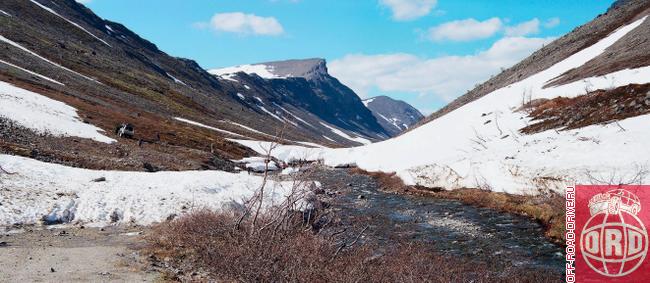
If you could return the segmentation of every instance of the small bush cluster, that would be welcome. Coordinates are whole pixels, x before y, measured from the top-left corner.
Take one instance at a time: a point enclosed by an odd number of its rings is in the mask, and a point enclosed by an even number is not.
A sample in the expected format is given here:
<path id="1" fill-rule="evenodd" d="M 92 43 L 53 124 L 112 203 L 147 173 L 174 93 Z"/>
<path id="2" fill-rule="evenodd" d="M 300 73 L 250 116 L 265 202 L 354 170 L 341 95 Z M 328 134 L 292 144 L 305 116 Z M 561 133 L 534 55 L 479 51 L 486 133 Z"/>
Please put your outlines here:
<path id="1" fill-rule="evenodd" d="M 177 270 L 167 278 L 182 281 L 206 281 L 210 280 L 248 282 L 541 282 L 558 281 L 550 273 L 518 270 L 514 268 L 493 267 L 488 264 L 438 255 L 425 245 L 416 243 L 402 244 L 390 247 L 374 247 L 368 244 L 357 243 L 342 249 L 340 245 L 306 228 L 300 218 L 293 218 L 291 227 L 287 229 L 264 228 L 250 232 L 250 225 L 236 225 L 238 217 L 228 213 L 217 213 L 205 210 L 195 212 L 171 221 L 160 224 L 147 236 L 152 261 L 163 262 Z M 204 277 L 197 278 L 197 273 Z"/>

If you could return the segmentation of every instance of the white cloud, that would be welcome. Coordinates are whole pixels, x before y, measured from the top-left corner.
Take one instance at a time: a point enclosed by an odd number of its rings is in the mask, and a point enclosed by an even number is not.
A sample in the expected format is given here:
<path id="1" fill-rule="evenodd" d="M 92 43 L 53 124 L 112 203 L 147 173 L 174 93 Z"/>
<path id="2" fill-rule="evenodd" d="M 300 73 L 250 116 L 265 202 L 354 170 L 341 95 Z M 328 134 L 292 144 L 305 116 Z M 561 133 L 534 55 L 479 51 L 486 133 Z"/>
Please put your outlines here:
<path id="1" fill-rule="evenodd" d="M 329 64 L 329 69 L 332 74 L 354 90 L 362 97 L 366 97 L 373 88 L 383 92 L 402 92 L 423 95 L 434 95 L 446 101 L 450 101 L 473 88 L 475 84 L 485 81 L 492 75 L 499 73 L 500 69 L 512 66 L 554 38 L 538 38 L 508 37 L 495 42 L 489 49 L 469 56 L 448 56 L 430 59 L 403 53 L 374 55 L 356 54 L 348 55 Z"/>
<path id="2" fill-rule="evenodd" d="M 379 0 L 382 5 L 391 9 L 394 20 L 403 21 L 412 20 L 428 15 L 437 4 L 437 0 Z"/>
<path id="3" fill-rule="evenodd" d="M 560 18 L 556 17 L 549 19 L 544 23 L 544 27 L 547 28 L 553 28 L 559 25 L 561 22 Z"/>
<path id="4" fill-rule="evenodd" d="M 239 12 L 235 12 L 233 13 L 219 13 L 214 15 L 208 23 L 199 23 L 195 26 L 202 28 L 209 28 L 216 31 L 234 33 L 245 35 L 253 34 L 253 35 L 276 36 L 284 33 L 284 28 L 275 17 L 263 17 L 252 14 L 247 14 Z"/>
<path id="5" fill-rule="evenodd" d="M 519 24 L 514 26 L 509 26 L 505 28 L 505 35 L 508 36 L 513 37 L 530 35 L 539 33 L 540 29 L 540 20 L 536 18 Z"/>
<path id="6" fill-rule="evenodd" d="M 488 38 L 493 36 L 501 30 L 503 25 L 502 21 L 498 18 L 495 17 L 484 21 L 478 21 L 472 18 L 468 19 L 448 22 L 435 27 L 430 28 L 428 32 L 428 38 L 434 41 L 452 40 L 453 41 L 468 41 Z"/>

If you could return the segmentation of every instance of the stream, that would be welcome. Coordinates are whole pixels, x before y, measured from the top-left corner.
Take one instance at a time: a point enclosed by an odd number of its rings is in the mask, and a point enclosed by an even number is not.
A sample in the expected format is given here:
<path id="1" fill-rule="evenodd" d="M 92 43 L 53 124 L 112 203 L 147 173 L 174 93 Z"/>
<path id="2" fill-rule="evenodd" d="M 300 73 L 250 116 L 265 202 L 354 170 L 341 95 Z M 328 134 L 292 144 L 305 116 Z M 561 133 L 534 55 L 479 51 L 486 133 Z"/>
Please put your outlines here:
<path id="1" fill-rule="evenodd" d="M 564 273 L 563 248 L 546 239 L 542 225 L 526 217 L 465 204 L 460 201 L 398 194 L 380 191 L 377 182 L 369 176 L 349 174 L 346 169 L 327 169 L 316 173 L 316 179 L 320 181 L 327 194 L 331 196 L 329 204 L 343 226 L 367 225 L 367 229 L 364 233 L 364 239 L 369 239 L 383 245 L 388 245 L 402 241 L 421 241 L 431 244 L 435 251 L 452 256 L 461 256 L 480 261 L 495 261 L 512 266 L 547 269 L 560 275 Z"/>

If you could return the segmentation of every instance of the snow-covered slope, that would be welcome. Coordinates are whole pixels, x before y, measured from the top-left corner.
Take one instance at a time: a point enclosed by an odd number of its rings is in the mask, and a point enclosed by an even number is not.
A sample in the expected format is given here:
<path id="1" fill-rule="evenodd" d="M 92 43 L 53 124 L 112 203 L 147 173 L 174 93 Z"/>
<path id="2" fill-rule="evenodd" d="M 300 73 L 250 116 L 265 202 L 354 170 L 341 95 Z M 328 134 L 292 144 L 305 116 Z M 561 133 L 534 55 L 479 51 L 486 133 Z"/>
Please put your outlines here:
<path id="1" fill-rule="evenodd" d="M 72 136 L 92 139 L 101 142 L 110 143 L 116 141 L 102 134 L 103 130 L 92 125 L 82 122 L 77 113 L 76 109 L 62 102 L 57 101 L 33 92 L 19 88 L 8 83 L 0 81 L 0 116 L 13 121 L 25 127 L 41 133 L 46 133 L 58 136 Z"/>
<path id="2" fill-rule="evenodd" d="M 300 152 L 294 148 L 277 150 L 277 155 L 286 159 L 299 158 L 309 155 L 311 159 L 322 159 L 329 165 L 354 164 L 368 170 L 396 172 L 408 183 L 443 188 L 478 187 L 514 193 L 535 193 L 541 188 L 557 190 L 572 182 L 597 183 L 605 180 L 636 181 L 650 163 L 650 147 L 646 146 L 650 138 L 650 115 L 640 116 L 605 125 L 593 125 L 579 129 L 558 131 L 550 130 L 530 135 L 523 135 L 518 131 L 532 122 L 526 113 L 518 110 L 522 105 L 522 100 L 533 101 L 540 98 L 573 97 L 584 94 L 586 89 L 608 89 L 629 84 L 650 82 L 650 67 L 624 70 L 602 76 L 589 78 L 568 84 L 545 88 L 546 83 L 572 69 L 579 67 L 600 54 L 608 47 L 639 26 L 648 18 L 644 17 L 618 29 L 605 38 L 547 69 L 528 78 L 495 91 L 450 113 L 394 139 L 361 147 Z"/>

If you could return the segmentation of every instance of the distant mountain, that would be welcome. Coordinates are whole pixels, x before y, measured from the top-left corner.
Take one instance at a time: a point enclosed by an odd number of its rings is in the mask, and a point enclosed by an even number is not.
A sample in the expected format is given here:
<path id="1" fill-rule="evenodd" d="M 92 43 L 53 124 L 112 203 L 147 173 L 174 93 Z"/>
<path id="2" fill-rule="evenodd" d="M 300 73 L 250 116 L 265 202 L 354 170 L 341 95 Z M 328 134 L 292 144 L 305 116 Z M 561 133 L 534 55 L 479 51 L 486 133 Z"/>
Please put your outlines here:
<path id="1" fill-rule="evenodd" d="M 370 98 L 363 101 L 367 108 L 370 109 L 381 125 L 393 136 L 395 136 L 406 130 L 420 121 L 424 116 L 416 109 L 404 101 L 396 100 L 386 96 L 378 96 L 376 97 Z"/>
<path id="2" fill-rule="evenodd" d="M 226 163 L 214 161 L 238 159 L 254 152 L 230 139 L 271 140 L 281 131 L 285 143 L 320 145 L 335 147 L 361 145 L 388 138 L 390 134 L 382 127 L 353 91 L 328 74 L 325 61 L 320 59 L 283 61 L 250 66 L 259 72 L 233 72 L 216 76 L 209 73 L 195 61 L 170 56 L 123 25 L 99 17 L 83 5 L 73 0 L 2 0 L 0 6 L 0 81 L 4 85 L 0 98 L 0 153 L 18 154 L 43 160 L 87 168 L 141 170 L 146 163 L 148 170 L 159 169 L 178 170 L 221 167 Z M 65 103 L 83 123 L 97 127 L 107 136 L 101 140 L 115 139 L 117 143 L 105 144 L 82 138 L 70 128 L 65 131 L 47 131 L 62 125 L 51 123 L 44 129 L 25 119 L 31 115 L 59 113 L 51 109 L 34 107 L 25 96 L 37 97 L 43 101 Z M 114 134 L 116 127 L 124 122 L 135 127 L 135 140 L 121 139 Z M 15 110 L 4 106 L 19 103 L 33 113 L 15 114 Z"/>
<path id="3" fill-rule="evenodd" d="M 212 74 L 216 75 L 226 87 L 226 92 L 238 98 L 249 107 L 272 113 L 279 120 L 288 121 L 308 133 L 321 136 L 327 140 L 333 140 L 340 144 L 368 143 L 388 138 L 390 134 L 364 105 L 359 97 L 349 88 L 328 73 L 325 59 L 307 59 L 270 62 L 208 70 Z"/>

